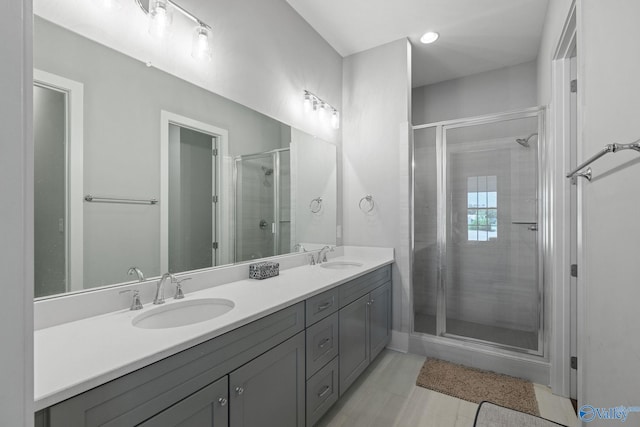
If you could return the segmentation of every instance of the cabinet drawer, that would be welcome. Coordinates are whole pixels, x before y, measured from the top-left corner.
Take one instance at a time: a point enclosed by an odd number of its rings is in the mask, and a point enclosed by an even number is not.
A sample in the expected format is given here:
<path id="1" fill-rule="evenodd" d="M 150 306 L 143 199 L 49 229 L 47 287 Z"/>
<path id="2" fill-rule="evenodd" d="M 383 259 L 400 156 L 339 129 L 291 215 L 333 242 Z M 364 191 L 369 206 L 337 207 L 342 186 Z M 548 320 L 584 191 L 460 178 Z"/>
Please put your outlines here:
<path id="1" fill-rule="evenodd" d="M 346 283 L 339 287 L 340 309 L 387 282 L 391 280 L 391 266 L 389 265 L 376 270 Z"/>
<path id="2" fill-rule="evenodd" d="M 306 332 L 306 366 L 307 378 L 310 377 L 328 362 L 338 355 L 338 312 L 335 313 L 308 328 Z"/>
<path id="3" fill-rule="evenodd" d="M 306 300 L 306 326 L 311 325 L 335 312 L 338 308 L 339 292 L 339 288 L 334 288 Z"/>
<path id="4" fill-rule="evenodd" d="M 306 389 L 307 401 L 306 409 L 307 427 L 313 426 L 327 411 L 338 399 L 338 358 L 336 357 L 317 373 L 308 380 Z"/>

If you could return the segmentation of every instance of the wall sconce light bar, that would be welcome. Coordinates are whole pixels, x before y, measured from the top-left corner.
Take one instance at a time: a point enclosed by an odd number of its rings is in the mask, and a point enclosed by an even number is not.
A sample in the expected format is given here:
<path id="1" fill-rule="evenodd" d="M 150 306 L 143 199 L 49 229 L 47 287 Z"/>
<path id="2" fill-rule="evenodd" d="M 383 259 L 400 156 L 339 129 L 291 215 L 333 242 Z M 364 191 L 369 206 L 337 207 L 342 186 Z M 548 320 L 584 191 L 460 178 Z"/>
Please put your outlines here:
<path id="1" fill-rule="evenodd" d="M 166 4 L 167 3 L 186 17 L 194 22 L 200 26 L 210 30 L 213 28 L 204 22 L 192 13 L 174 1 L 172 0 L 166 0 Z M 149 13 L 149 6 L 150 0 L 136 0 L 137 3 L 142 10 L 147 14 Z"/>
<path id="2" fill-rule="evenodd" d="M 319 97 L 308 90 L 304 90 L 303 100 L 304 110 L 307 112 L 315 111 L 322 116 L 330 116 L 331 124 L 334 129 L 338 129 L 340 122 L 340 114 L 337 109 Z"/>

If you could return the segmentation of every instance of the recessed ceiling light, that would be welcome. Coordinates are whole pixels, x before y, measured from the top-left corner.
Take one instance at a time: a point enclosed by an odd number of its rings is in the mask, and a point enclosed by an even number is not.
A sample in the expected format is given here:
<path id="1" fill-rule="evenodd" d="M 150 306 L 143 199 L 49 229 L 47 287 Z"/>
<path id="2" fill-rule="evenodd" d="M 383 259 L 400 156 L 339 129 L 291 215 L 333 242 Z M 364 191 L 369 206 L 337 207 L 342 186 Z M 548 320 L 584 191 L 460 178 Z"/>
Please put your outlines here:
<path id="1" fill-rule="evenodd" d="M 439 37 L 439 33 L 429 31 L 424 34 L 420 39 L 421 42 L 425 44 L 429 44 L 435 42 Z"/>

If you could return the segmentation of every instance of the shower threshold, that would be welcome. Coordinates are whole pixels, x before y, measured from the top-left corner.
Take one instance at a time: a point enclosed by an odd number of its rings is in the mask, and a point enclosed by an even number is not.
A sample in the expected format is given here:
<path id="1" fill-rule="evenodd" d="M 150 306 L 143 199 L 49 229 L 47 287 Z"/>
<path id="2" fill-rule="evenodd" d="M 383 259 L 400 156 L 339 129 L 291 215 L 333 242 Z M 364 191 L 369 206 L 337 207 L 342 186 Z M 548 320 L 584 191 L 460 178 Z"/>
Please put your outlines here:
<path id="1" fill-rule="evenodd" d="M 473 342 L 514 351 L 537 355 L 541 354 L 538 348 L 538 336 L 537 332 L 519 330 L 485 325 L 477 323 L 454 319 L 446 319 L 447 331 L 442 336 L 448 338 Z M 436 316 L 432 315 L 416 313 L 414 321 L 414 332 L 430 335 L 435 335 L 436 329 Z"/>

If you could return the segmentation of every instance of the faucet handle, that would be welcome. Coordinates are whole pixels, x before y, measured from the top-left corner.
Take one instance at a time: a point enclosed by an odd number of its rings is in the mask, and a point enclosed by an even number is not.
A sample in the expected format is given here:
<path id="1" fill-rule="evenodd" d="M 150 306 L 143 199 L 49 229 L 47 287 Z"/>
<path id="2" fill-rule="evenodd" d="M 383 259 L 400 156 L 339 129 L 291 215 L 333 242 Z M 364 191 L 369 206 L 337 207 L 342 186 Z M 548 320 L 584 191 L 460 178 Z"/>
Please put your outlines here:
<path id="1" fill-rule="evenodd" d="M 309 265 L 315 265 L 316 263 L 314 256 L 311 252 L 310 254 L 308 254 L 309 261 Z"/>
<path id="2" fill-rule="evenodd" d="M 141 304 L 139 293 L 140 294 L 139 290 L 133 290 L 132 303 L 131 302 L 130 311 L 139 310 L 143 308 L 142 302 Z M 127 293 L 132 291 L 131 289 L 127 289 L 129 290 L 124 290 L 119 292 L 119 294 Z"/>
<path id="3" fill-rule="evenodd" d="M 182 299 L 184 298 L 184 294 L 182 290 L 182 282 L 187 281 L 192 279 L 190 278 L 186 278 L 181 280 L 176 280 L 176 292 L 174 296 L 174 299 Z"/>

